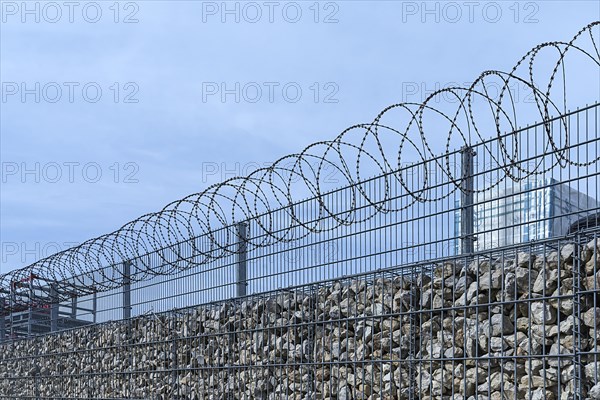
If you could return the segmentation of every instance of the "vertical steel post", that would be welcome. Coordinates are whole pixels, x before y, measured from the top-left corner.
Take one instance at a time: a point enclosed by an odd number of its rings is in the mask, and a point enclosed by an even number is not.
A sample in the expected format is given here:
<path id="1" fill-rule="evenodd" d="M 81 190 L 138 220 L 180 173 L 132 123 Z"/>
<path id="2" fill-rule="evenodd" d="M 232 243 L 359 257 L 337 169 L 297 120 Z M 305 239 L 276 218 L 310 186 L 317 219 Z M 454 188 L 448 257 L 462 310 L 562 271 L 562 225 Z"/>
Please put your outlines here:
<path id="1" fill-rule="evenodd" d="M 14 326 L 14 314 L 12 311 L 13 310 L 16 303 L 16 299 L 14 282 L 12 280 L 10 286 L 9 303 L 9 307 L 11 311 L 10 315 L 10 334 L 11 338 L 14 338 L 15 333 Z"/>
<path id="2" fill-rule="evenodd" d="M 132 263 L 129 261 L 123 262 L 123 287 L 122 291 L 123 297 L 123 319 L 127 319 L 131 318 L 131 267 Z"/>
<path id="3" fill-rule="evenodd" d="M 247 295 L 247 223 L 243 222 L 237 223 L 238 241 L 237 247 L 236 278 L 236 296 L 239 297 Z"/>
<path id="4" fill-rule="evenodd" d="M 60 306 L 58 300 L 58 294 L 55 283 L 51 283 L 50 286 L 51 313 L 50 324 L 50 329 L 52 333 L 58 330 L 58 326 L 59 308 Z"/>
<path id="5" fill-rule="evenodd" d="M 93 310 L 93 323 L 96 323 L 97 307 L 97 293 L 94 287 L 93 298 L 93 304 L 92 308 Z"/>
<path id="6" fill-rule="evenodd" d="M 574 318 L 573 331 L 574 344 L 573 349 L 573 354 L 574 358 L 573 363 L 573 380 L 575 396 L 572 398 L 579 400 L 583 398 L 583 386 L 582 382 L 584 374 L 584 368 L 585 364 L 582 361 L 581 353 L 582 345 L 581 340 L 583 336 L 581 329 L 581 325 L 583 318 L 581 305 L 582 299 L 581 289 L 584 276 L 582 276 L 582 270 L 585 271 L 585 261 L 581 259 L 581 249 L 585 246 L 587 242 L 583 240 L 582 235 L 578 235 L 573 242 L 574 247 L 573 258 L 573 314 Z"/>
<path id="7" fill-rule="evenodd" d="M 473 176 L 474 172 L 474 161 L 475 151 L 469 146 L 465 146 L 460 150 L 462 167 L 461 176 L 461 183 L 460 187 L 461 193 L 461 254 L 470 254 L 474 253 L 474 241 L 475 243 L 474 230 L 474 180 Z"/>
<path id="8" fill-rule="evenodd" d="M 33 321 L 34 315 L 33 310 L 34 312 L 34 305 L 33 298 L 34 300 L 33 281 L 33 275 L 30 275 L 29 280 L 29 296 L 28 303 L 29 301 L 28 316 L 28 323 L 27 328 L 28 336 L 32 336 Z"/>
<path id="9" fill-rule="evenodd" d="M 5 322 L 6 324 L 5 318 L 6 320 L 5 307 L 5 301 L 4 297 L 1 297 L 0 300 L 0 343 L 5 341 L 6 336 L 6 327 Z"/>
<path id="10" fill-rule="evenodd" d="M 71 300 L 71 317 L 74 321 L 77 317 L 77 308 L 78 300 L 76 295 L 72 295 Z"/>

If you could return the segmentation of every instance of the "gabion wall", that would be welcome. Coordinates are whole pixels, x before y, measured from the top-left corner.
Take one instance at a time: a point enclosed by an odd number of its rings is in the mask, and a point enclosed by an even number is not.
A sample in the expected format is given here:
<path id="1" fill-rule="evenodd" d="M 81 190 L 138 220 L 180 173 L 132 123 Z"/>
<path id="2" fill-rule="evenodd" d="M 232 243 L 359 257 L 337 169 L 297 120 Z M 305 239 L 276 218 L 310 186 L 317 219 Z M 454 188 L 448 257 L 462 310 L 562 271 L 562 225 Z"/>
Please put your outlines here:
<path id="1" fill-rule="evenodd" d="M 150 314 L 127 321 L 109 323 L 32 339 L 11 342 L 0 346 L 0 398 L 11 399 L 334 399 L 562 399 L 600 399 L 600 259 L 595 241 L 579 244 L 563 243 L 538 249 L 526 249 L 440 263 L 378 272 L 342 279 L 323 286 L 309 286 L 158 315 Z"/>

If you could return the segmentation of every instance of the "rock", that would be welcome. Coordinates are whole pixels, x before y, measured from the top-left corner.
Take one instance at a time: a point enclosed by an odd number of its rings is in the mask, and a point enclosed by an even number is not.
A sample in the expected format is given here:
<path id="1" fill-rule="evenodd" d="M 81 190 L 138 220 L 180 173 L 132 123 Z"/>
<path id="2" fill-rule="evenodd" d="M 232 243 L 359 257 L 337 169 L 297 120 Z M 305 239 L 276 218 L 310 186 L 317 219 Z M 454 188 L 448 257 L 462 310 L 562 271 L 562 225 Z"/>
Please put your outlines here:
<path id="1" fill-rule="evenodd" d="M 467 272 L 472 276 L 478 276 L 482 274 L 484 274 L 490 271 L 491 267 L 491 265 L 487 259 L 476 259 L 469 264 L 467 268 Z"/>
<path id="2" fill-rule="evenodd" d="M 353 398 L 351 392 L 351 390 L 347 387 L 349 386 L 344 386 L 338 390 L 337 395 L 337 399 L 340 400 L 349 400 Z"/>
<path id="3" fill-rule="evenodd" d="M 549 358 L 548 360 L 548 364 L 553 367 L 557 367 L 559 364 L 562 366 L 571 361 L 569 361 L 562 357 L 553 357 L 551 356 L 566 355 L 572 354 L 572 352 L 562 345 L 558 343 L 554 343 L 551 347 L 550 351 L 548 353 Z"/>
<path id="4" fill-rule="evenodd" d="M 489 272 L 485 273 L 479 277 L 478 281 L 480 290 L 484 290 L 497 289 L 501 288 L 503 280 L 503 270 L 494 270 Z"/>
<path id="5" fill-rule="evenodd" d="M 598 383 L 589 390 L 588 394 L 590 399 L 593 400 L 600 400 L 600 383 Z"/>
<path id="6" fill-rule="evenodd" d="M 478 286 L 477 282 L 472 282 L 469 287 L 465 295 L 465 305 L 468 304 L 472 304 L 473 299 L 475 299 L 477 295 L 478 291 Z"/>
<path id="7" fill-rule="evenodd" d="M 505 339 L 503 338 L 497 337 L 493 337 L 491 338 L 490 339 L 490 350 L 495 353 L 499 353 L 503 351 L 509 347 L 509 346 Z"/>
<path id="8" fill-rule="evenodd" d="M 573 258 L 575 251 L 575 245 L 573 244 L 568 244 L 562 246 L 560 251 L 561 259 L 565 261 L 565 262 L 569 262 L 573 260 Z"/>
<path id="9" fill-rule="evenodd" d="M 510 382 L 510 378 L 508 374 L 497 372 L 495 372 L 490 375 L 489 384 L 491 390 L 494 391 L 499 391 L 504 385 L 504 383 L 506 383 Z"/>
<path id="10" fill-rule="evenodd" d="M 554 292 L 557 288 L 558 272 L 558 268 L 547 267 L 539 273 L 533 285 L 533 292 L 541 294 L 545 293 L 550 294 Z"/>
<path id="11" fill-rule="evenodd" d="M 473 281 L 471 277 L 466 275 L 459 278 L 454 285 L 455 295 L 459 296 L 465 292 L 470 286 Z"/>
<path id="12" fill-rule="evenodd" d="M 533 286 L 536 281 L 538 275 L 537 271 L 524 266 L 519 266 L 515 268 L 515 279 L 517 287 L 517 294 L 520 295 L 525 293 L 529 293 L 530 290 Z"/>
<path id="13" fill-rule="evenodd" d="M 458 267 L 452 263 L 445 263 L 443 266 L 439 267 L 434 270 L 434 277 L 439 278 L 443 278 L 445 279 L 450 277 L 456 274 Z"/>
<path id="14" fill-rule="evenodd" d="M 484 321 L 481 325 L 481 332 L 488 337 L 497 337 L 497 336 L 510 334 L 514 332 L 514 326 L 512 322 L 508 316 L 500 314 L 494 314 L 488 322 L 488 320 Z"/>
<path id="15" fill-rule="evenodd" d="M 556 320 L 556 310 L 547 303 L 543 302 L 533 302 L 531 305 L 531 317 L 533 322 L 537 324 L 553 324 Z"/>
<path id="16" fill-rule="evenodd" d="M 560 325 L 558 330 L 563 334 L 565 335 L 569 335 L 573 333 L 573 329 L 577 323 L 578 326 L 580 324 L 579 319 L 575 319 L 575 317 L 571 315 L 564 320 L 560 322 Z"/>
<path id="17" fill-rule="evenodd" d="M 516 278 L 514 272 L 509 272 L 505 274 L 504 285 L 504 290 L 500 292 L 499 297 L 497 294 L 497 300 L 503 302 L 516 300 L 518 292 L 516 285 Z"/>
<path id="18" fill-rule="evenodd" d="M 530 400 L 555 400 L 556 398 L 554 392 L 540 387 L 532 392 L 531 395 Z"/>
<path id="19" fill-rule="evenodd" d="M 520 251 L 517 255 L 515 259 L 515 266 L 518 267 L 527 269 L 531 262 L 532 264 L 535 260 L 535 255 L 528 253 Z"/>
<path id="20" fill-rule="evenodd" d="M 505 342 L 509 347 L 514 348 L 520 347 L 522 345 L 527 343 L 528 339 L 527 335 L 522 332 L 517 332 L 516 334 L 512 335 L 508 335 L 503 338 Z"/>
<path id="21" fill-rule="evenodd" d="M 591 276 L 589 275 L 594 275 L 595 272 L 600 271 L 600 265 L 597 260 L 596 258 L 592 258 L 586 262 L 584 266 L 586 275 Z"/>
<path id="22" fill-rule="evenodd" d="M 591 328 L 596 328 L 596 329 L 600 328 L 600 307 L 594 307 L 596 308 L 591 308 L 585 312 L 584 312 L 582 316 L 584 325 L 585 325 Z"/>
<path id="23" fill-rule="evenodd" d="M 433 289 L 428 289 L 424 291 L 423 291 L 421 295 L 421 307 L 424 309 L 430 309 L 432 304 L 433 294 Z"/>
<path id="24" fill-rule="evenodd" d="M 585 375 L 589 380 L 593 382 L 593 381 L 600 380 L 600 361 L 596 361 L 598 362 L 589 362 L 585 367 Z"/>
<path id="25" fill-rule="evenodd" d="M 583 285 L 585 289 L 590 290 L 596 290 L 594 291 L 600 290 L 600 265 L 599 263 L 597 270 L 598 271 L 595 275 L 589 276 L 583 279 Z"/>

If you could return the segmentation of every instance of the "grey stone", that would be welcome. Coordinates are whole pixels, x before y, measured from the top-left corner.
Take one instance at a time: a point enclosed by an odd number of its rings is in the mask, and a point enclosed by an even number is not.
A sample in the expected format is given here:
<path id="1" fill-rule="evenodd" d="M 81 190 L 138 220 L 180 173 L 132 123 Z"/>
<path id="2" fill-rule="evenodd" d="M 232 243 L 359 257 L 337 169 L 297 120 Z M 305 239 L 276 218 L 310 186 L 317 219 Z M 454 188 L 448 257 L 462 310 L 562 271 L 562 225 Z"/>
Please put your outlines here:
<path id="1" fill-rule="evenodd" d="M 596 328 L 597 330 L 600 326 L 600 307 L 594 307 L 596 308 L 591 308 L 585 312 L 584 312 L 582 316 L 584 325 L 585 325 L 591 328 Z M 596 334 L 600 334 L 600 331 L 596 331 Z"/>
<path id="2" fill-rule="evenodd" d="M 588 394 L 591 400 L 600 400 L 600 383 L 598 383 L 589 390 Z"/>
<path id="3" fill-rule="evenodd" d="M 531 305 L 531 317 L 534 323 L 539 324 L 553 324 L 556 320 L 556 311 L 550 304 L 543 302 L 533 302 Z"/>

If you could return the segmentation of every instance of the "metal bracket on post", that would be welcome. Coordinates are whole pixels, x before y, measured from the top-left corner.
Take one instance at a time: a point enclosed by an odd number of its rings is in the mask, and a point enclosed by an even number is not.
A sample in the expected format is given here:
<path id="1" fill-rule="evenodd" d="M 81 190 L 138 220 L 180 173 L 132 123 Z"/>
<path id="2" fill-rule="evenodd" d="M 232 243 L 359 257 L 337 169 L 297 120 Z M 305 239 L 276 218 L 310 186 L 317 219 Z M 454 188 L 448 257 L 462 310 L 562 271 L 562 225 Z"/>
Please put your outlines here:
<path id="1" fill-rule="evenodd" d="M 472 147 L 466 146 L 460 150 L 462 167 L 461 176 L 461 184 L 460 188 L 461 192 L 461 254 L 465 255 L 474 253 L 474 244 L 475 240 L 474 233 L 474 177 L 474 157 L 476 154 Z"/>
<path id="2" fill-rule="evenodd" d="M 122 291 L 123 295 L 123 319 L 127 319 L 131 318 L 131 267 L 132 263 L 129 261 L 123 263 L 123 287 Z"/>
<path id="3" fill-rule="evenodd" d="M 58 293 L 56 288 L 56 284 L 52 283 L 50 286 L 51 309 L 50 318 L 50 329 L 52 333 L 58 330 L 58 326 L 59 308 L 60 306 L 58 300 Z"/>
<path id="4" fill-rule="evenodd" d="M 244 222 L 237 223 L 238 238 L 236 268 L 236 296 L 239 297 L 247 295 L 247 229 L 248 225 Z"/>

